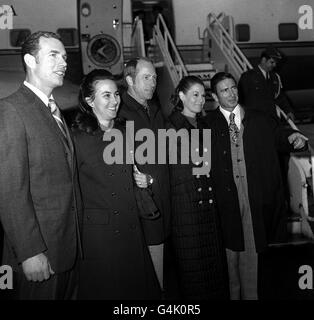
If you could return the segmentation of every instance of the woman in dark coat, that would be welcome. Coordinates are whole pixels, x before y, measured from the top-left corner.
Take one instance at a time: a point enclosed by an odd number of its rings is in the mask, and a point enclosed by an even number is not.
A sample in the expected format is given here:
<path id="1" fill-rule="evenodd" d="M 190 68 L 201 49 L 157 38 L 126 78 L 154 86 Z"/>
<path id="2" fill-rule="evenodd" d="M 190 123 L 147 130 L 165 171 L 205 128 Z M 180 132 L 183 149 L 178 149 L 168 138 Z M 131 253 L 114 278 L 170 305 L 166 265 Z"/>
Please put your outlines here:
<path id="1" fill-rule="evenodd" d="M 179 275 L 181 295 L 185 299 L 229 299 L 228 278 L 225 253 L 222 241 L 222 233 L 220 227 L 219 218 L 214 199 L 210 174 L 204 175 L 192 175 L 192 168 L 197 167 L 191 160 L 190 154 L 190 164 L 180 164 L 181 144 L 176 147 L 178 164 L 171 165 L 170 172 L 172 207 L 172 238 Z M 181 143 L 191 143 L 194 138 L 191 134 L 191 129 L 198 129 L 198 119 L 205 102 L 205 90 L 203 82 L 199 78 L 192 76 L 187 76 L 181 80 L 175 91 L 173 101 L 175 108 L 169 118 L 172 127 L 177 130 L 186 129 L 190 134 L 185 137 L 190 141 L 181 140 Z M 199 151 L 208 152 L 202 144 L 202 130 L 200 132 Z"/>
<path id="2" fill-rule="evenodd" d="M 111 73 L 104 70 L 93 70 L 84 78 L 80 91 L 80 108 L 82 112 L 76 119 L 73 127 L 82 196 L 84 204 L 84 212 L 82 228 L 82 242 L 84 259 L 80 264 L 79 299 L 158 299 L 160 295 L 160 290 L 140 224 L 136 202 L 133 190 L 133 178 L 132 165 L 122 164 L 106 164 L 104 160 L 104 151 L 109 142 L 104 141 L 105 135 L 110 133 L 111 128 L 120 130 L 124 135 L 124 126 L 114 122 L 120 102 L 120 98 L 117 86 Z"/>

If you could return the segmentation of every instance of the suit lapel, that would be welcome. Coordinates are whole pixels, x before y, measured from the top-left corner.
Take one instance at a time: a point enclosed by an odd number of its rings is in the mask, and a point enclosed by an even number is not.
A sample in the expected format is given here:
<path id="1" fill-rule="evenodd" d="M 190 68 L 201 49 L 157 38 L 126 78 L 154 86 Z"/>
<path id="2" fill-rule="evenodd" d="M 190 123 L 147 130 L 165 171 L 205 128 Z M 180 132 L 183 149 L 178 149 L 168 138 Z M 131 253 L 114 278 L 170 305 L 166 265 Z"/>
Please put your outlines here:
<path id="1" fill-rule="evenodd" d="M 36 110 L 33 111 L 39 113 L 44 117 L 45 121 L 45 125 L 47 125 L 56 135 L 60 141 L 63 147 L 65 148 L 66 152 L 73 154 L 73 145 L 70 137 L 69 130 L 65 122 L 64 123 L 66 130 L 67 134 L 69 143 L 68 144 L 64 136 L 61 131 L 47 106 L 43 103 L 41 99 L 28 88 L 26 86 L 22 85 L 21 89 L 23 93 L 23 94 L 27 96 L 27 102 L 28 100 L 30 104 L 31 105 L 27 107 L 33 106 Z M 69 164 L 72 169 L 72 163 L 69 163 Z"/>

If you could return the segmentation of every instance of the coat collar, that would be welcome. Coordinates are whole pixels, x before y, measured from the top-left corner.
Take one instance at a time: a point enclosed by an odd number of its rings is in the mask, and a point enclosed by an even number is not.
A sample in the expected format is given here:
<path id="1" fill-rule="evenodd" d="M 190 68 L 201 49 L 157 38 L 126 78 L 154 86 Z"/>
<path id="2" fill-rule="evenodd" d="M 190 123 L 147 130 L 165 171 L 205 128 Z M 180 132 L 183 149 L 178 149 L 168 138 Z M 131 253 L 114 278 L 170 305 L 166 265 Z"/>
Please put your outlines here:
<path id="1" fill-rule="evenodd" d="M 124 103 L 125 104 L 131 109 L 133 109 L 142 116 L 146 118 L 147 120 L 146 115 L 144 110 L 144 106 L 139 103 L 130 95 L 126 92 L 125 91 L 122 95 L 122 99 Z M 154 119 L 158 110 L 157 105 L 152 101 L 154 100 L 149 100 L 148 103 L 150 115 L 151 120 Z"/>
<path id="2" fill-rule="evenodd" d="M 174 126 L 176 130 L 178 130 L 182 128 L 185 128 L 189 130 L 194 129 L 195 129 L 186 118 L 179 110 L 174 110 L 169 117 L 169 119 L 170 123 Z"/>

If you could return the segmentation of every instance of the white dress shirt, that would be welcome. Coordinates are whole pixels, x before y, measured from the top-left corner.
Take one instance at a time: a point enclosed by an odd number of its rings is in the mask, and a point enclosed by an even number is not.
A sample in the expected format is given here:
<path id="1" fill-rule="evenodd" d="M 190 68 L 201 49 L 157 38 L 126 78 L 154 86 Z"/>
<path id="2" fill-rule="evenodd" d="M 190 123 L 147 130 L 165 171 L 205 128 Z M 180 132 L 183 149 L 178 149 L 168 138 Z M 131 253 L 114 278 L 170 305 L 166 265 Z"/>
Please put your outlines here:
<path id="1" fill-rule="evenodd" d="M 31 84 L 29 82 L 25 81 L 22 83 L 27 87 L 37 96 L 41 99 L 44 104 L 48 107 L 49 99 L 54 99 L 52 94 L 49 98 L 42 92 L 42 91 Z"/>
<path id="2" fill-rule="evenodd" d="M 235 114 L 235 123 L 240 131 L 241 125 L 241 124 L 243 116 L 242 116 L 244 112 L 243 113 L 242 107 L 238 104 L 234 109 L 232 112 L 228 111 L 224 109 L 220 106 L 219 107 L 221 113 L 222 113 L 226 120 L 229 127 L 230 121 L 230 114 L 233 113 Z"/>

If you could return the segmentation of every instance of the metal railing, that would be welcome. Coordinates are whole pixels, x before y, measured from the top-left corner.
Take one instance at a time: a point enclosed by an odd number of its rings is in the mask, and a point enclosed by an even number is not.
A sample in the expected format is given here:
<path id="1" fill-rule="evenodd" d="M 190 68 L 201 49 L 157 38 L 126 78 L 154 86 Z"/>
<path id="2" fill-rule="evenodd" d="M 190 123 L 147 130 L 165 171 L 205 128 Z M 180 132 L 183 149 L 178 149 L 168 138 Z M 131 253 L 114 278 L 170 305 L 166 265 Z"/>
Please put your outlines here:
<path id="1" fill-rule="evenodd" d="M 155 43 L 157 44 L 161 52 L 164 61 L 172 80 L 175 87 L 176 87 L 182 77 L 188 75 L 188 73 L 174 42 L 164 20 L 161 14 L 158 14 L 153 34 Z M 172 54 L 170 54 L 170 49 Z"/>
<path id="2" fill-rule="evenodd" d="M 252 66 L 248 60 L 239 48 L 235 42 L 233 38 L 233 22 L 229 31 L 229 33 L 222 24 L 222 20 L 227 18 L 224 13 L 220 13 L 217 17 L 214 13 L 210 13 L 207 18 L 208 31 L 211 36 L 217 43 L 228 62 L 236 70 L 237 74 L 235 74 L 236 78 L 239 78 L 243 72 L 247 71 L 248 69 L 252 69 Z"/>
<path id="3" fill-rule="evenodd" d="M 146 56 L 145 45 L 144 37 L 143 24 L 141 19 L 137 16 L 134 20 L 131 37 L 131 44 L 133 52 L 133 56 L 140 56 L 144 57 Z"/>

